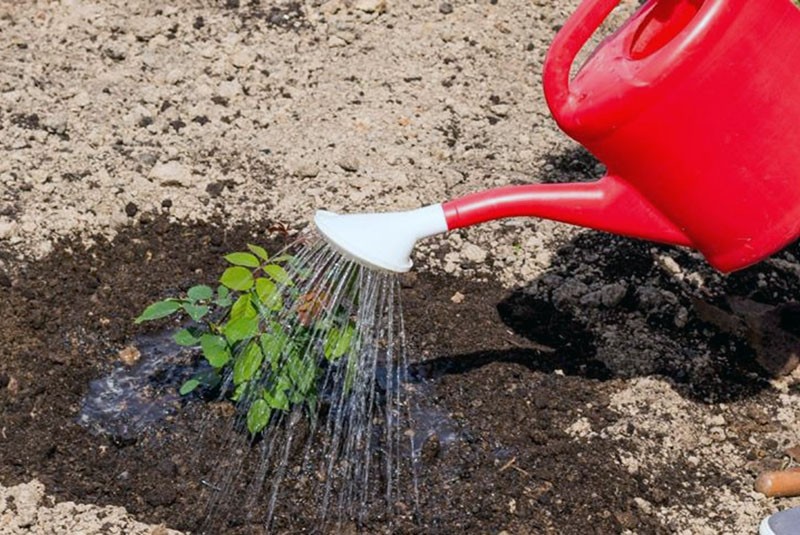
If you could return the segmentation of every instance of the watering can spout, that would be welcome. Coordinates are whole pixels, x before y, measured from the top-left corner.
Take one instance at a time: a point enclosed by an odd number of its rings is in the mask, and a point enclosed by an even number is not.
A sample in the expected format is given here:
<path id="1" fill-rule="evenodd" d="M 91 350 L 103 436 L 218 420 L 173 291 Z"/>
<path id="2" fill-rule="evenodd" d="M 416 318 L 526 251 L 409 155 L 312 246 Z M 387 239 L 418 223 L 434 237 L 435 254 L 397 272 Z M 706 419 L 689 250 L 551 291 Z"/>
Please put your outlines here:
<path id="1" fill-rule="evenodd" d="M 675 245 L 692 245 L 686 235 L 639 193 L 617 177 L 610 175 L 595 182 L 558 184 L 539 184 L 505 187 L 474 194 L 443 204 L 449 230 L 490 220 L 509 217 L 531 216 L 553 220 L 626 236 Z"/>
<path id="2" fill-rule="evenodd" d="M 317 228 L 330 245 L 347 257 L 369 267 L 387 271 L 406 272 L 413 266 L 410 256 L 417 240 L 436 234 L 492 220 L 510 217 L 531 216 L 550 219 L 633 237 L 677 245 L 690 245 L 689 239 L 637 192 L 615 177 L 607 176 L 594 183 L 542 184 L 504 187 L 472 194 L 443 204 L 437 204 L 406 212 L 351 214 L 343 215 L 318 210 L 314 219 Z"/>

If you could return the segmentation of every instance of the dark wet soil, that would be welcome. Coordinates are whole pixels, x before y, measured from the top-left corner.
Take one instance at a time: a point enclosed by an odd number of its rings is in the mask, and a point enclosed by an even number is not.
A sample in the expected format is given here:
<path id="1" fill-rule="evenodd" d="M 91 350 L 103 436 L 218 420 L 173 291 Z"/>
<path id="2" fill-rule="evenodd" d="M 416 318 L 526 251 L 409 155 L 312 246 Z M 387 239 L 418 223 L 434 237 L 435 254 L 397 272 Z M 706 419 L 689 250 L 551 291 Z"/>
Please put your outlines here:
<path id="1" fill-rule="evenodd" d="M 394 505 L 394 531 L 413 533 L 486 533 L 507 530 L 513 533 L 619 533 L 629 528 L 639 533 L 667 533 L 668 529 L 636 508 L 637 496 L 662 507 L 701 501 L 690 492 L 674 493 L 675 488 L 699 488 L 728 482 L 725 475 L 709 470 L 698 486 L 697 473 L 678 464 L 662 472 L 629 474 L 618 461 L 625 438 L 575 438 L 564 430 L 579 418 L 586 418 L 596 430 L 612 425 L 618 416 L 608 408 L 608 396 L 621 388 L 622 380 L 595 356 L 594 336 L 573 316 L 560 312 L 550 301 L 530 299 L 524 291 L 511 293 L 492 283 L 479 283 L 420 273 L 405 278 L 403 299 L 414 379 L 428 382 L 426 403 L 448 417 L 455 440 L 433 435 L 422 445 L 417 507 L 410 487 Z M 204 521 L 211 478 L 229 463 L 243 461 L 244 473 L 255 468 L 257 454 L 240 445 L 234 450 L 214 429 L 224 429 L 231 412 L 217 405 L 189 403 L 163 423 L 136 439 L 94 435 L 75 421 L 91 381 L 106 374 L 118 362 L 118 352 L 138 336 L 164 329 L 165 325 L 134 326 L 132 320 L 147 304 L 200 282 L 212 283 L 222 268 L 221 255 L 255 241 L 276 250 L 288 239 L 265 224 L 224 230 L 214 224 L 178 225 L 156 216 L 148 224 L 125 228 L 112 244 L 101 240 L 87 250 L 76 241 L 61 244 L 49 257 L 0 273 L 0 483 L 11 485 L 38 478 L 57 499 L 124 506 L 142 520 L 197 532 Z M 286 495 L 279 504 L 275 532 L 318 532 L 308 484 L 290 479 Z M 233 507 L 216 533 L 262 533 L 267 492 L 247 511 L 236 510 L 249 482 L 234 485 Z M 389 529 L 381 514 L 365 520 L 364 531 L 381 532 Z M 463 303 L 450 300 L 457 291 L 464 295 Z"/>

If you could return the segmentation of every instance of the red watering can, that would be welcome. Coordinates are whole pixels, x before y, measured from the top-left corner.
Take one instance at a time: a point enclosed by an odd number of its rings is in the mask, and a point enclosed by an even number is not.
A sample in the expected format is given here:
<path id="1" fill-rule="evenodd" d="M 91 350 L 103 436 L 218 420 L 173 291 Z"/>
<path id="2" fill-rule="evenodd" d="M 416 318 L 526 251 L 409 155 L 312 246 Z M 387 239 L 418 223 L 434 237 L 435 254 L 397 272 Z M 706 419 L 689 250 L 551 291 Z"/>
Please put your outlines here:
<path id="1" fill-rule="evenodd" d="M 544 93 L 557 124 L 607 165 L 608 175 L 594 183 L 525 185 L 498 188 L 406 213 L 339 215 L 319 211 L 315 219 L 320 231 L 336 246 L 365 264 L 401 272 L 411 267 L 410 252 L 417 238 L 502 217 L 537 216 L 659 242 L 693 247 L 703 253 L 711 265 L 725 272 L 745 267 L 765 258 L 800 237 L 800 98 L 800 10 L 789 0 L 650 0 L 598 47 L 572 80 L 569 72 L 576 55 L 620 0 L 585 0 L 555 38 L 544 64 Z"/>

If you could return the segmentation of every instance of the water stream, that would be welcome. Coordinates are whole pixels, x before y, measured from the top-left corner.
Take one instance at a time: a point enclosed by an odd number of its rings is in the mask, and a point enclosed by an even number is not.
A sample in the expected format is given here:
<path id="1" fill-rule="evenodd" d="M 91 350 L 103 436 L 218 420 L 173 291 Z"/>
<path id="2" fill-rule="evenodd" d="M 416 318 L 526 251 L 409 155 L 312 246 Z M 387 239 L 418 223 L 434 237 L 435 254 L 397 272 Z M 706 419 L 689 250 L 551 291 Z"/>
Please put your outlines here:
<path id="1" fill-rule="evenodd" d="M 207 423 L 202 432 L 221 435 L 228 458 L 205 484 L 208 494 L 204 533 L 215 533 L 224 528 L 231 506 L 255 513 L 268 527 L 272 525 L 288 485 L 294 488 L 302 484 L 316 502 L 309 509 L 319 526 L 329 529 L 361 525 L 378 508 L 389 530 L 395 503 L 414 504 L 415 474 L 416 459 L 426 439 L 435 433 L 445 442 L 455 440 L 455 431 L 444 412 L 416 403 L 424 384 L 407 378 L 408 360 L 398 278 L 392 274 L 373 271 L 343 257 L 320 240 L 304 240 L 293 247 L 285 281 L 278 285 L 279 304 L 260 312 L 259 330 L 270 340 L 286 340 L 272 347 L 268 363 L 238 396 L 235 414 L 224 430 Z M 121 366 L 106 377 L 92 383 L 78 421 L 94 431 L 130 439 L 177 410 L 180 400 L 176 388 L 205 365 L 197 354 L 174 345 L 165 336 L 136 341 L 143 357 L 131 370 Z M 314 364 L 316 396 L 313 404 L 296 400 L 281 410 L 272 410 L 268 424 L 255 439 L 247 432 L 247 411 L 275 387 L 275 377 Z M 233 373 L 223 376 L 218 401 L 229 400 L 234 389 Z M 256 467 L 245 465 L 243 452 L 255 448 L 260 456 Z M 330 333 L 350 333 L 346 343 L 336 344 Z M 267 496 L 266 514 L 256 506 Z M 243 477 L 248 483 L 244 497 L 240 493 Z"/>

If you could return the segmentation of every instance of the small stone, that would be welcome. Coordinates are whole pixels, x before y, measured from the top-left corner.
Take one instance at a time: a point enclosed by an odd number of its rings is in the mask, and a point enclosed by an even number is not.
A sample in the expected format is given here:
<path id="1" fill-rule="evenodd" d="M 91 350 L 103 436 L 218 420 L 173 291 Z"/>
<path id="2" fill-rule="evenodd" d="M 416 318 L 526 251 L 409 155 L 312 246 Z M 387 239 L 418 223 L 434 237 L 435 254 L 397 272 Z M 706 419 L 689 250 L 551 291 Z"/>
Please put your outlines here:
<path id="1" fill-rule="evenodd" d="M 13 236 L 18 226 L 18 225 L 15 221 L 11 220 L 0 219 L 0 240 L 4 240 L 8 239 Z"/>
<path id="2" fill-rule="evenodd" d="M 256 58 L 255 53 L 248 49 L 241 49 L 234 53 L 231 57 L 231 64 L 238 68 L 244 68 L 248 67 L 253 64 Z"/>
<path id="3" fill-rule="evenodd" d="M 138 212 L 138 207 L 135 203 L 131 202 L 130 202 L 126 204 L 125 208 L 125 212 L 128 217 L 134 217 Z"/>
<path id="4" fill-rule="evenodd" d="M 453 303 L 459 304 L 463 302 L 465 298 L 465 295 L 458 291 L 452 295 L 450 299 Z"/>
<path id="5" fill-rule="evenodd" d="M 509 113 L 511 107 L 507 104 L 496 104 L 489 107 L 490 111 L 495 115 L 501 117 L 506 117 Z"/>
<path id="6" fill-rule="evenodd" d="M 320 168 L 314 164 L 302 164 L 295 169 L 293 174 L 298 177 L 305 178 L 312 178 L 318 176 L 320 172 Z"/>
<path id="7" fill-rule="evenodd" d="M 680 274 L 682 270 L 678 264 L 671 256 L 665 255 L 660 255 L 657 257 L 657 261 L 660 267 L 666 272 L 671 275 L 676 275 Z"/>
<path id="8" fill-rule="evenodd" d="M 351 44 L 357 39 L 357 35 L 354 32 L 346 30 L 341 30 L 343 31 L 339 31 L 334 35 L 343 41 L 347 44 Z"/>
<path id="9" fill-rule="evenodd" d="M 453 6 L 449 3 L 445 2 L 440 4 L 439 8 L 439 12 L 446 15 L 452 13 L 453 11 Z"/>
<path id="10" fill-rule="evenodd" d="M 162 208 L 167 209 L 171 208 L 173 204 L 173 202 L 171 199 L 167 198 L 162 200 L 161 203 Z"/>
<path id="11" fill-rule="evenodd" d="M 481 264 L 486 260 L 488 254 L 485 250 L 478 246 L 469 242 L 465 242 L 462 248 L 461 253 L 462 258 L 470 262 Z"/>
<path id="12" fill-rule="evenodd" d="M 155 180 L 163 186 L 178 186 L 189 187 L 191 180 L 191 173 L 189 169 L 177 161 L 171 161 L 157 164 L 150 170 L 150 178 Z"/>
<path id="13" fill-rule="evenodd" d="M 0 271 L 0 287 L 10 288 L 12 286 L 12 282 L 9 276 L 5 273 Z"/>
<path id="14" fill-rule="evenodd" d="M 131 345 L 126 347 L 119 351 L 118 356 L 120 361 L 125 365 L 129 367 L 135 365 L 138 361 L 141 355 L 140 351 L 136 347 Z"/>
<path id="15" fill-rule="evenodd" d="M 337 161 L 337 165 L 347 172 L 354 172 L 358 171 L 360 163 L 355 157 L 347 156 Z"/>
<path id="16" fill-rule="evenodd" d="M 353 7 L 357 10 L 362 11 L 368 13 L 383 13 L 386 9 L 386 0 L 357 0 Z"/>
<path id="17" fill-rule="evenodd" d="M 109 58 L 115 61 L 120 61 L 125 59 L 127 55 L 127 47 L 124 42 L 116 41 L 112 41 L 105 46 L 103 50 L 104 54 Z"/>
<path id="18" fill-rule="evenodd" d="M 337 35 L 333 35 L 328 38 L 328 47 L 333 48 L 343 47 L 347 46 L 347 42 Z"/>

